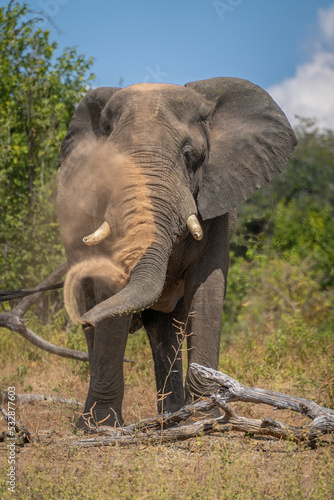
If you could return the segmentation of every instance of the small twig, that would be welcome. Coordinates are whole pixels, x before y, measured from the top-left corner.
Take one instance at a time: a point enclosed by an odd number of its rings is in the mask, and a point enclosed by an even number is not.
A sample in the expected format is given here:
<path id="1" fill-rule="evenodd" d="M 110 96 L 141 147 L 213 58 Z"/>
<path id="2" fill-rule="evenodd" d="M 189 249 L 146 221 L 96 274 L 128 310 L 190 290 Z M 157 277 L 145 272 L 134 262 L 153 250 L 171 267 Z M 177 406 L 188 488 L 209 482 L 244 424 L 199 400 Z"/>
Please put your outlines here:
<path id="1" fill-rule="evenodd" d="M 170 393 L 165 393 L 166 386 L 171 373 L 181 351 L 182 353 L 182 346 L 187 335 L 186 334 L 187 325 L 189 316 L 185 324 L 174 319 L 175 322 L 178 323 L 177 325 L 173 324 L 173 326 L 178 330 L 176 333 L 178 345 L 176 350 L 174 347 L 175 354 L 174 352 L 174 358 L 171 362 L 169 359 L 170 365 L 169 370 L 165 379 L 163 387 L 161 393 L 158 393 L 158 401 L 162 401 L 161 408 L 162 414 L 164 411 L 164 400 Z"/>

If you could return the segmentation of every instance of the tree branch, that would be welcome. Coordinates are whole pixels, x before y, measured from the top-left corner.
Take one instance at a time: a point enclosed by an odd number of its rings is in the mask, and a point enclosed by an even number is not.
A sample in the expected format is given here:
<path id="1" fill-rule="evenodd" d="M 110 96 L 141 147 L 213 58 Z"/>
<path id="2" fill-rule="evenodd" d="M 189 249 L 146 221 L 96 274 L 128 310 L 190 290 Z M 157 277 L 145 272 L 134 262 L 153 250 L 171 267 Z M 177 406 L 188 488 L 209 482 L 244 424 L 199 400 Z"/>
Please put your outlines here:
<path id="1" fill-rule="evenodd" d="M 27 327 L 22 317 L 33 304 L 39 300 L 43 293 L 43 289 L 49 289 L 68 271 L 68 266 L 66 262 L 61 264 L 46 278 L 32 292 L 33 294 L 24 298 L 10 311 L 4 313 L 0 313 L 0 326 L 8 329 L 21 335 L 32 344 L 46 351 L 59 356 L 84 361 L 89 361 L 88 353 L 57 346 L 41 338 Z M 124 357 L 124 362 L 134 363 L 134 361 Z"/>
<path id="2" fill-rule="evenodd" d="M 13 311 L 6 313 L 0 313 L 0 327 L 4 327 L 14 332 L 18 333 L 31 343 L 36 346 L 46 351 L 59 356 L 69 358 L 75 359 L 83 361 L 89 361 L 88 353 L 80 351 L 69 349 L 63 347 L 57 346 L 43 339 L 36 334 L 28 328 L 26 326 L 23 319 L 19 316 L 15 314 L 14 315 Z"/>
<path id="3" fill-rule="evenodd" d="M 334 410 L 322 407 L 310 400 L 300 398 L 272 391 L 256 388 L 246 387 L 231 377 L 221 372 L 193 363 L 192 362 L 191 368 L 195 374 L 202 378 L 216 382 L 220 386 L 219 395 L 220 399 L 226 402 L 234 401 L 238 401 L 267 404 L 273 406 L 275 410 L 284 409 L 290 409 L 308 417 L 313 420 L 318 416 L 325 413 L 331 414 L 334 418 Z"/>
<path id="4" fill-rule="evenodd" d="M 64 357 L 85 361 L 89 359 L 87 353 L 80 351 L 69 349 L 55 345 L 43 339 L 37 335 L 26 326 L 22 317 L 27 311 L 41 296 L 43 292 L 39 292 L 22 299 L 17 306 L 10 311 L 0 314 L 0 327 L 4 327 L 14 332 L 18 333 L 31 343 L 36 346 L 48 352 Z M 67 271 L 67 263 L 62 263 L 39 285 L 36 288 L 37 290 L 41 288 L 48 287 L 58 281 Z"/>
<path id="5" fill-rule="evenodd" d="M 68 265 L 66 261 L 60 265 L 56 269 L 35 288 L 35 290 L 39 290 L 41 288 L 46 288 L 53 284 L 58 282 L 66 273 L 68 269 Z M 37 302 L 44 292 L 42 291 L 38 292 L 34 292 L 34 294 L 24 298 L 19 303 L 12 311 L 14 313 L 19 316 L 23 316 L 32 305 Z"/>
<path id="6" fill-rule="evenodd" d="M 271 436 L 278 439 L 291 440 L 296 442 L 305 441 L 312 443 L 323 434 L 334 433 L 334 411 L 320 406 L 312 401 L 293 397 L 272 391 L 250 388 L 244 386 L 228 375 L 193 363 L 190 368 L 200 377 L 212 380 L 218 383 L 222 388 L 217 394 L 211 396 L 211 401 L 200 401 L 187 406 L 172 414 L 164 414 L 123 427 L 115 428 L 104 426 L 99 426 L 91 430 L 96 436 L 77 438 L 70 442 L 71 446 L 91 447 L 113 445 L 151 444 L 178 441 L 205 434 L 218 433 L 222 434 L 230 431 L 245 432 L 252 435 Z M 243 401 L 268 404 L 278 409 L 287 408 L 312 418 L 312 422 L 306 426 L 301 427 L 285 424 L 268 417 L 261 419 L 251 419 L 239 416 L 228 406 L 227 401 Z M 223 409 L 224 414 L 216 418 L 199 420 L 187 425 L 177 425 L 195 415 L 210 410 L 216 405 Z M 40 441 L 41 437 L 32 437 Z"/>

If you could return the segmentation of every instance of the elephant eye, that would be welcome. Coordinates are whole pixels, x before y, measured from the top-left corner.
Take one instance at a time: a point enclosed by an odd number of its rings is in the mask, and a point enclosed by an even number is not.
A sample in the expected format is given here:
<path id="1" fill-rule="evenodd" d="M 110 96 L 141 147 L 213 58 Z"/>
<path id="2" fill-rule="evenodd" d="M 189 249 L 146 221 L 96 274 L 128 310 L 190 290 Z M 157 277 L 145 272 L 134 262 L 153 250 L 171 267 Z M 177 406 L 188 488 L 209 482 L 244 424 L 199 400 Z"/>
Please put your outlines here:
<path id="1" fill-rule="evenodd" d="M 183 156 L 188 167 L 190 165 L 194 157 L 194 154 L 192 149 L 190 145 L 188 145 L 183 148 Z"/>
<path id="2" fill-rule="evenodd" d="M 109 121 L 105 118 L 103 119 L 102 117 L 100 124 L 102 131 L 109 135 L 111 133 L 112 129 L 112 127 Z"/>

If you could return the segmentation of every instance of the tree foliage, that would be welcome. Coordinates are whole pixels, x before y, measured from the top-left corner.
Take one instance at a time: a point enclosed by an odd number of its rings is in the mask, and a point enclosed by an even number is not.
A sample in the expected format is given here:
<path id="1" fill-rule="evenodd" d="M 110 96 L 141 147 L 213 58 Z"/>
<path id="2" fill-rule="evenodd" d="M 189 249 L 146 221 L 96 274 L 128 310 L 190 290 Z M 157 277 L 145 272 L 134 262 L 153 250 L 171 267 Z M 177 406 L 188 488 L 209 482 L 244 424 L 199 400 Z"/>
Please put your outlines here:
<path id="1" fill-rule="evenodd" d="M 233 246 L 236 256 L 247 257 L 250 261 L 258 253 L 287 260 L 297 266 L 306 261 L 310 265 L 310 272 L 324 288 L 332 286 L 334 282 L 334 228 L 333 224 L 334 206 L 334 132 L 330 130 L 320 131 L 314 128 L 314 124 L 304 120 L 297 130 L 299 143 L 284 172 L 278 176 L 270 183 L 254 194 L 238 211 L 238 221 L 237 236 Z"/>
<path id="2" fill-rule="evenodd" d="M 28 7 L 11 1 L 7 8 L 0 8 L 0 160 L 1 164 L 0 179 L 0 267 L 2 279 L 1 288 L 31 287 L 38 283 L 63 257 L 55 210 L 56 168 L 58 152 L 75 107 L 89 88 L 92 78 L 88 73 L 92 60 L 78 55 L 74 49 L 67 49 L 56 57 L 56 43 L 49 43 L 48 32 L 38 28 L 38 19 L 27 17 Z M 312 309 L 323 319 L 329 309 L 328 302 L 334 281 L 334 231 L 333 227 L 334 191 L 333 165 L 334 161 L 334 133 L 330 130 L 317 130 L 313 124 L 304 119 L 297 131 L 299 143 L 285 171 L 256 193 L 238 209 L 239 221 L 232 245 L 232 255 L 225 312 L 228 322 L 237 322 L 244 312 L 244 303 L 257 299 L 262 308 L 266 299 L 278 309 L 298 310 L 305 306 L 303 314 Z"/>
<path id="3" fill-rule="evenodd" d="M 39 19 L 32 17 L 27 5 L 11 1 L 8 6 L 0 9 L 0 203 L 1 220 L 0 225 L 0 264 L 2 279 L 1 288 L 7 288 L 33 285 L 62 258 L 54 206 L 55 182 L 57 159 L 60 147 L 76 105 L 87 91 L 95 75 L 87 74 L 93 61 L 77 54 L 76 50 L 68 48 L 56 57 L 57 43 L 49 43 L 49 31 L 39 28 Z"/>
<path id="4" fill-rule="evenodd" d="M 314 327 L 318 338 L 325 332 L 328 346 L 333 346 L 334 229 L 333 221 L 334 209 L 334 134 L 332 130 L 317 130 L 311 122 L 303 120 L 297 131 L 299 143 L 284 172 L 256 193 L 238 209 L 238 226 L 233 238 L 225 314 L 225 326 L 223 330 L 229 338 L 247 331 L 251 338 L 255 329 L 266 335 L 282 327 L 282 322 L 290 321 L 293 325 L 301 319 L 306 336 Z"/>

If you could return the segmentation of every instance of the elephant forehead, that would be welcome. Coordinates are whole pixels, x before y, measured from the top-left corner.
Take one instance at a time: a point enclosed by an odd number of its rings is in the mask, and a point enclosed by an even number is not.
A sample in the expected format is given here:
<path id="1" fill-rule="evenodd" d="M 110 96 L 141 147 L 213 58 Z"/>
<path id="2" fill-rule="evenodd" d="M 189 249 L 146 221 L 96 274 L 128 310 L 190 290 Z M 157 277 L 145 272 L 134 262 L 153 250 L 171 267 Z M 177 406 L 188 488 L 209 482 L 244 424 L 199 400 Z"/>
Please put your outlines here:
<path id="1" fill-rule="evenodd" d="M 122 92 L 134 92 L 139 91 L 137 92 L 163 91 L 177 89 L 181 89 L 185 90 L 186 89 L 182 86 L 174 84 L 154 83 L 138 83 L 129 86 L 123 89 L 122 88 Z"/>
<path id="2" fill-rule="evenodd" d="M 138 83 L 125 88 L 115 94 L 109 101 L 107 107 L 131 108 L 134 104 L 137 110 L 145 110 L 146 107 L 163 106 L 166 110 L 169 109 L 175 111 L 177 115 L 182 109 L 182 113 L 186 109 L 202 114 L 211 112 L 212 104 L 193 90 L 179 85 L 154 83 Z"/>

